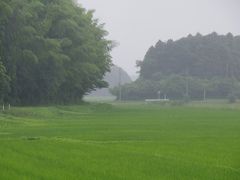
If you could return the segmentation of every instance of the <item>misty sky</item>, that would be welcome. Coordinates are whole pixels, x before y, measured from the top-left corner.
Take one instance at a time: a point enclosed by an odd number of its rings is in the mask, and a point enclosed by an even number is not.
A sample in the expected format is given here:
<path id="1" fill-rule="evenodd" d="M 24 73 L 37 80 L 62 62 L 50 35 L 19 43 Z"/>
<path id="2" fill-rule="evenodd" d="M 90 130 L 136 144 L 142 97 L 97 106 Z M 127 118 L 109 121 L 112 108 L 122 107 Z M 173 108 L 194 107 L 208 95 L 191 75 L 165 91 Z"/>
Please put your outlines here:
<path id="1" fill-rule="evenodd" d="M 235 35 L 240 35 L 240 0 L 78 0 L 83 7 L 87 9 L 96 9 L 95 17 L 99 19 L 101 23 L 106 23 L 105 28 L 109 33 L 109 39 L 117 41 L 120 44 L 112 51 L 113 63 L 120 66 L 126 70 L 131 76 L 135 76 L 137 70 L 135 67 L 136 60 L 142 60 L 148 48 L 159 40 L 178 39 L 191 33 L 193 35 L 199 32 L 204 35 L 214 31 L 220 34 L 226 34 L 227 32 L 231 32 Z"/>

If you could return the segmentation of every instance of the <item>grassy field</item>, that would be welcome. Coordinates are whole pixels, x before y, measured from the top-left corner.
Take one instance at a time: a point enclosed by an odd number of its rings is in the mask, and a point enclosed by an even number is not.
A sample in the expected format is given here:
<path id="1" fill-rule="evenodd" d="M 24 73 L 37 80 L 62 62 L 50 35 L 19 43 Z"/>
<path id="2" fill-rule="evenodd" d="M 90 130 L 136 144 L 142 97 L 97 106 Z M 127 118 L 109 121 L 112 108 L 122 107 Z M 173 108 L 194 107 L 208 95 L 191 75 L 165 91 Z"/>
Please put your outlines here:
<path id="1" fill-rule="evenodd" d="M 227 105 L 215 106 L 193 105 L 194 107 L 187 106 L 175 107 L 146 104 L 123 103 L 119 104 L 93 104 L 81 106 L 70 106 L 26 108 L 15 108 L 0 114 L 0 179 L 82 179 L 86 180 L 91 179 L 111 180 L 126 179 L 132 180 L 149 179 L 168 179 L 191 180 L 195 179 L 210 180 L 240 180 L 240 107 Z"/>

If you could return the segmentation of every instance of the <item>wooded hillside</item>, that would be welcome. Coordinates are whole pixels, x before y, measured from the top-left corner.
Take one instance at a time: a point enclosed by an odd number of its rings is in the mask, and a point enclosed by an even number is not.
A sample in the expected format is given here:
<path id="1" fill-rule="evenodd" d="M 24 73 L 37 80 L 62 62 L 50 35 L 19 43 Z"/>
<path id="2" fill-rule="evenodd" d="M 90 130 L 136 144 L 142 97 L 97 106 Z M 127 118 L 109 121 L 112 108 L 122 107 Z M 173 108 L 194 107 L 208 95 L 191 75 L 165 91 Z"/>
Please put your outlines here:
<path id="1" fill-rule="evenodd" d="M 119 86 L 119 84 L 123 85 L 129 83 L 133 82 L 132 81 L 130 77 L 126 71 L 120 67 L 113 65 L 111 68 L 110 72 L 109 72 L 105 75 L 104 79 L 108 84 L 109 85 L 108 88 L 97 89 L 96 91 L 91 92 L 90 96 L 112 96 L 109 90 L 112 88 Z"/>
<path id="2" fill-rule="evenodd" d="M 205 79 L 210 79 L 214 77 L 231 77 L 236 78 L 240 81 L 240 36 L 235 37 L 230 33 L 225 36 L 223 35 L 218 35 L 217 33 L 213 33 L 205 36 L 198 34 L 195 36 L 189 35 L 188 37 L 175 41 L 170 40 L 166 42 L 159 41 L 155 46 L 150 48 L 147 53 L 142 63 L 139 64 L 141 69 L 140 72 L 140 76 L 147 79 L 161 79 L 162 76 L 171 74 L 186 75 L 192 76 Z"/>
<path id="3" fill-rule="evenodd" d="M 140 69 L 140 77 L 136 82 L 122 87 L 123 98 L 128 99 L 158 98 L 157 92 L 161 92 L 161 97 L 166 96 L 171 99 L 195 99 L 236 97 L 240 97 L 240 36 L 233 36 L 230 32 L 226 35 L 218 35 L 216 32 L 205 36 L 198 34 L 195 36 L 190 35 L 177 41 L 169 40 L 166 42 L 159 41 L 155 46 L 150 47 L 143 61 L 138 61 L 137 65 Z M 115 88 L 114 94 L 118 94 Z"/>

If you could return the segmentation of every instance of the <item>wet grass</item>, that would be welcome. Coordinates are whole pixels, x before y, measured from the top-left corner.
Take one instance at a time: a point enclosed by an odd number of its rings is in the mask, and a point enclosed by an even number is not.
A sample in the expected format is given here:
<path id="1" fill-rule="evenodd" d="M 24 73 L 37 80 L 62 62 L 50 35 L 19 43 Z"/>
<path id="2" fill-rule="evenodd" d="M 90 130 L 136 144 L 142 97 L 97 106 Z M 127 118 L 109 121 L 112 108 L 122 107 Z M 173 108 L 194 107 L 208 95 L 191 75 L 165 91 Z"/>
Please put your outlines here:
<path id="1" fill-rule="evenodd" d="M 240 175 L 240 110 L 227 105 L 212 108 L 208 106 L 178 107 L 163 106 L 148 104 L 121 103 L 112 105 L 104 104 L 73 106 L 22 108 L 15 108 L 0 115 L 0 179 L 115 179 L 201 179 L 220 180 L 239 179 Z"/>

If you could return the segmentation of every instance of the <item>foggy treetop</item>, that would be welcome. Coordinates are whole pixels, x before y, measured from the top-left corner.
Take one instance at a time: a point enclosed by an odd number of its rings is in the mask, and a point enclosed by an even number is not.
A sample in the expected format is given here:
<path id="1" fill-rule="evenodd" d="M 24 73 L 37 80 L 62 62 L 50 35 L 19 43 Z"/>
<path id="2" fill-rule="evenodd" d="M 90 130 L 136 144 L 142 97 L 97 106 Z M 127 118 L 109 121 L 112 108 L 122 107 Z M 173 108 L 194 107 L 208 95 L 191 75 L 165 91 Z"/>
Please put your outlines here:
<path id="1" fill-rule="evenodd" d="M 175 41 L 169 40 L 166 42 L 159 41 L 155 46 L 150 48 L 146 54 L 143 62 L 139 62 L 140 69 L 140 76 L 144 78 L 152 79 L 156 79 L 161 77 L 161 75 L 177 74 L 182 75 L 186 75 L 209 79 L 215 76 L 222 77 L 232 77 L 236 78 L 240 81 L 240 36 L 233 36 L 230 32 L 226 35 L 219 35 L 215 32 L 205 36 L 198 34 L 195 36 L 189 35 L 188 37 Z"/>

